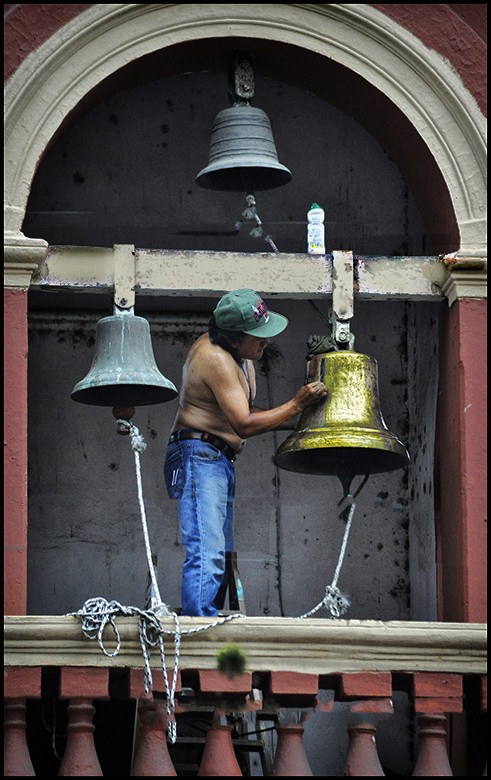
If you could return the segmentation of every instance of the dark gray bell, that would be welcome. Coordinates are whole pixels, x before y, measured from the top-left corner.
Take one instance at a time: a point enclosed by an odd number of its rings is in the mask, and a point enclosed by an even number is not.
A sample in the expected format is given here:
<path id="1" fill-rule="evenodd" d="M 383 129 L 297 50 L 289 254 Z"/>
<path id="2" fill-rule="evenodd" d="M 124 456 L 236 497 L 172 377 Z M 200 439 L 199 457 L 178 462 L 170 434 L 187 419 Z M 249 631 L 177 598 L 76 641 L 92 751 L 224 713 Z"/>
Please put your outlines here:
<path id="1" fill-rule="evenodd" d="M 97 324 L 95 353 L 92 365 L 86 377 L 75 385 L 71 394 L 73 400 L 84 404 L 114 407 L 131 407 L 161 403 L 171 400 L 177 396 L 178 392 L 173 383 L 161 374 L 156 364 L 153 354 L 149 322 L 126 311 L 99 320 Z"/>
<path id="2" fill-rule="evenodd" d="M 197 174 L 196 183 L 206 189 L 252 193 L 257 191 L 273 189 L 289 182 L 292 178 L 291 172 L 279 162 L 269 119 L 263 110 L 247 105 L 235 105 L 218 113 L 213 124 L 212 135 L 208 165 Z"/>

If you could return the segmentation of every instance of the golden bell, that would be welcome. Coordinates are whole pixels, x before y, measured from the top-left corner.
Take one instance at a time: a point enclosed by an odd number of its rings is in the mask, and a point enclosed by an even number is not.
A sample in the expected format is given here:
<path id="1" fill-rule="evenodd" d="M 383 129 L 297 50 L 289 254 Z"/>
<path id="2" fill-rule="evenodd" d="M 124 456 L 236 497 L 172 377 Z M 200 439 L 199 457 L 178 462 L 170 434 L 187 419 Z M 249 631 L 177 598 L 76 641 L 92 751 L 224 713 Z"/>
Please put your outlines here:
<path id="1" fill-rule="evenodd" d="M 72 400 L 86 404 L 121 408 L 155 404 L 171 400 L 177 396 L 178 392 L 173 383 L 161 374 L 154 359 L 151 340 L 150 327 L 147 320 L 127 311 L 101 319 L 97 324 L 95 353 L 91 367 L 86 377 L 76 384 L 71 394 Z"/>
<path id="2" fill-rule="evenodd" d="M 318 404 L 307 407 L 302 413 L 296 429 L 278 449 L 274 457 L 275 464 L 286 470 L 316 475 L 363 475 L 385 472 L 405 467 L 409 461 L 409 455 L 405 447 L 397 437 L 388 430 L 381 413 L 378 395 L 378 370 L 376 361 L 369 356 L 348 350 L 339 350 L 313 356 L 308 363 L 307 369 L 308 381 L 322 381 L 328 389 L 328 395 Z"/>

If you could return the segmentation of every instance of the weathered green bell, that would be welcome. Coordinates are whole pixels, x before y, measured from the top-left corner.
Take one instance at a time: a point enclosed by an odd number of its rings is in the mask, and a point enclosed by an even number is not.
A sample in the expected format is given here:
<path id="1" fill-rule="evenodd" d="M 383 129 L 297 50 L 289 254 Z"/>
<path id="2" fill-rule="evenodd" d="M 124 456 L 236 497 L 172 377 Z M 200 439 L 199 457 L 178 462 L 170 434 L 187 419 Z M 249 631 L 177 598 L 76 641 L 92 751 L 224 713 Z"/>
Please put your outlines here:
<path id="1" fill-rule="evenodd" d="M 257 191 L 273 189 L 289 182 L 292 178 L 291 172 L 279 162 L 269 119 L 263 110 L 240 103 L 217 113 L 213 126 L 208 165 L 197 174 L 196 183 L 206 189 L 252 193 Z"/>
<path id="2" fill-rule="evenodd" d="M 73 400 L 85 404 L 121 408 L 154 404 L 170 401 L 179 394 L 173 383 L 162 375 L 157 366 L 153 353 L 149 323 L 146 319 L 136 316 L 131 311 L 124 311 L 102 319 L 97 322 L 95 353 L 91 367 L 86 377 L 76 384 L 71 394 Z"/>
<path id="3" fill-rule="evenodd" d="M 405 467 L 409 462 L 409 455 L 404 445 L 386 426 L 380 408 L 378 390 L 378 367 L 374 358 L 347 349 L 314 355 L 307 363 L 308 381 L 322 381 L 328 389 L 328 395 L 318 404 L 306 408 L 301 415 L 296 429 L 279 447 L 274 457 L 276 465 L 286 470 L 317 475 L 345 475 L 349 477 L 390 471 Z"/>

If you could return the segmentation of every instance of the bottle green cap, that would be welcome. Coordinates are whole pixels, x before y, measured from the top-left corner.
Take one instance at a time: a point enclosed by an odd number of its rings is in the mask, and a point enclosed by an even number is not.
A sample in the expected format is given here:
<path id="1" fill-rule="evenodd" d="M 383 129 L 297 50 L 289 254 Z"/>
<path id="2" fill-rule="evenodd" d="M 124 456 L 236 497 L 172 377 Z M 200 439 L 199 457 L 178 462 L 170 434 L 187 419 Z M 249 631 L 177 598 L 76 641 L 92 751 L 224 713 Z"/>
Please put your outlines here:
<path id="1" fill-rule="evenodd" d="M 321 207 L 316 203 L 312 203 L 310 207 L 310 210 L 314 209 L 318 209 Z"/>

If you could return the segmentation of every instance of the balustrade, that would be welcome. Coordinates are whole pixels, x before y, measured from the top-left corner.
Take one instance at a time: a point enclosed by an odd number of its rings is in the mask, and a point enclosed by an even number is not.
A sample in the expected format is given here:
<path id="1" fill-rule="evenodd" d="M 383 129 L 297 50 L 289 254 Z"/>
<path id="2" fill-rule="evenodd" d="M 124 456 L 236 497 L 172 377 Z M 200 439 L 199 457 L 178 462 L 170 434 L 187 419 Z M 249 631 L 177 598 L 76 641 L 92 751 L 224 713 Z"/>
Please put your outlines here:
<path id="1" fill-rule="evenodd" d="M 246 673 L 231 679 L 219 672 L 208 670 L 187 670 L 179 673 L 174 711 L 169 711 L 162 680 L 156 673 L 152 692 L 145 692 L 143 670 L 84 667 L 61 667 L 58 671 L 57 702 L 66 708 L 67 730 L 58 771 L 58 776 L 100 776 L 111 773 L 112 758 L 103 742 L 97 741 L 97 711 L 111 700 L 116 708 L 121 701 L 134 702 L 133 723 L 128 723 L 123 739 L 132 738 L 131 762 L 127 766 L 127 776 L 249 776 L 256 774 L 248 758 L 255 752 L 261 756 L 262 776 L 313 776 L 304 742 L 304 724 L 314 712 L 327 712 L 335 724 L 337 702 L 349 708 L 347 747 L 343 772 L 345 776 L 381 776 L 386 774 L 377 746 L 377 719 L 394 717 L 393 690 L 405 690 L 410 698 L 412 735 L 400 734 L 401 744 L 409 738 L 414 739 L 413 776 L 449 776 L 453 774 L 448 749 L 447 719 L 453 713 L 466 713 L 466 679 L 482 681 L 481 692 L 485 692 L 486 678 L 479 675 L 432 673 L 393 674 L 377 672 L 318 675 L 295 672 Z M 38 750 L 32 732 L 45 727 L 32 721 L 26 731 L 26 709 L 31 701 L 41 701 L 46 693 L 40 667 L 5 667 L 5 723 L 4 776 L 30 776 L 45 774 L 42 751 Z M 265 759 L 264 721 L 271 721 L 271 754 Z M 242 733 L 237 724 L 244 725 L 245 714 L 258 726 L 253 733 Z M 185 726 L 198 716 L 201 728 L 197 736 L 190 736 Z M 178 740 L 169 739 L 168 721 L 175 721 Z M 326 705 L 319 695 L 321 689 L 332 692 L 333 697 Z M 292 710 L 297 713 L 296 723 L 285 723 L 285 713 Z M 478 706 L 482 712 L 485 708 L 483 695 Z M 484 759 L 479 774 L 486 773 Z M 468 698 L 475 708 L 475 698 Z"/>

